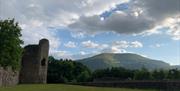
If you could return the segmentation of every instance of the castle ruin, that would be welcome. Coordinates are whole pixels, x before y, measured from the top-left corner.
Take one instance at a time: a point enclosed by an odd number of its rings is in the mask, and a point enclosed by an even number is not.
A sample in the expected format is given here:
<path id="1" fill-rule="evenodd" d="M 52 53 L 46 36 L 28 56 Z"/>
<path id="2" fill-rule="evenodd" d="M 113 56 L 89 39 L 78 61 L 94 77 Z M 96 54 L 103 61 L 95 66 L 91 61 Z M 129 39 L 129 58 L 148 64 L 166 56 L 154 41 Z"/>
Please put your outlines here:
<path id="1" fill-rule="evenodd" d="M 38 45 L 31 45 L 25 46 L 23 55 L 22 60 L 21 67 L 22 65 L 19 78 L 19 82 L 23 84 L 27 84 L 30 83 L 28 84 L 39 83 L 46 83 L 47 76 L 48 62 L 49 45 L 49 41 L 47 39 L 44 39 L 40 40 Z"/>

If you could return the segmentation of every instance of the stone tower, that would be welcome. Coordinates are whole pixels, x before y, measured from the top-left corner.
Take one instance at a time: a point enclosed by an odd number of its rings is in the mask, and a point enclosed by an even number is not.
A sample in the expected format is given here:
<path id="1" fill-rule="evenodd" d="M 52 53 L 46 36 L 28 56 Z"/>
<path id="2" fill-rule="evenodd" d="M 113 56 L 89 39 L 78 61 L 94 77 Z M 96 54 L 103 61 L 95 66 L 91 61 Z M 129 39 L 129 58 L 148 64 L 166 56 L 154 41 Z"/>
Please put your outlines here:
<path id="1" fill-rule="evenodd" d="M 46 83 L 47 75 L 48 61 L 49 45 L 49 41 L 47 39 L 44 39 L 40 40 L 38 45 L 31 45 L 25 46 L 23 55 L 22 60 L 22 67 L 20 73 L 20 83 Z"/>

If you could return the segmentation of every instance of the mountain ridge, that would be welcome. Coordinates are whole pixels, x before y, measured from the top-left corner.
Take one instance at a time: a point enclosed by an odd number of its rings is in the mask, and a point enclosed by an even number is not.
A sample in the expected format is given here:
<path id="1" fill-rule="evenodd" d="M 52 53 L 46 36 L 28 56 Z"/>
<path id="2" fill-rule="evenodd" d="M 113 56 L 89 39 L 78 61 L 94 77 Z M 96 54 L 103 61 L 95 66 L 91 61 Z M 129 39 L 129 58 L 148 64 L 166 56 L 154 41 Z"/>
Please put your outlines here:
<path id="1" fill-rule="evenodd" d="M 114 67 L 123 67 L 129 69 L 142 69 L 140 68 L 144 67 L 150 70 L 159 69 L 167 69 L 171 68 L 170 64 L 167 63 L 160 60 L 151 59 L 146 57 L 141 56 L 141 55 L 130 53 L 101 53 L 103 54 L 99 54 L 91 57 L 78 60 L 77 61 L 82 63 L 88 67 L 92 70 L 102 69 Z"/>

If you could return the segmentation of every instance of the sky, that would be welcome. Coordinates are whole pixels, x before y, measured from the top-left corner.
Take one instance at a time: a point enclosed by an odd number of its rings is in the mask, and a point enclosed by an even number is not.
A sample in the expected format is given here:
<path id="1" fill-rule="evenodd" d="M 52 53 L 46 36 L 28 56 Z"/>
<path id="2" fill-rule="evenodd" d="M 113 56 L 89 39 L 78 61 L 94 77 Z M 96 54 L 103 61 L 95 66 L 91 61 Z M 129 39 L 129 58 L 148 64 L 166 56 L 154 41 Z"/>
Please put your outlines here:
<path id="1" fill-rule="evenodd" d="M 58 59 L 61 58 L 66 58 L 75 60 L 88 57 L 102 53 L 134 53 L 150 58 L 164 61 L 173 65 L 180 65 L 180 0 L 0 0 L 0 19 L 10 19 L 14 18 L 19 24 L 22 29 L 22 36 L 21 38 L 24 42 L 24 46 L 30 44 L 37 44 L 40 39 L 45 38 L 49 39 L 50 43 L 50 55 L 51 55 Z"/>

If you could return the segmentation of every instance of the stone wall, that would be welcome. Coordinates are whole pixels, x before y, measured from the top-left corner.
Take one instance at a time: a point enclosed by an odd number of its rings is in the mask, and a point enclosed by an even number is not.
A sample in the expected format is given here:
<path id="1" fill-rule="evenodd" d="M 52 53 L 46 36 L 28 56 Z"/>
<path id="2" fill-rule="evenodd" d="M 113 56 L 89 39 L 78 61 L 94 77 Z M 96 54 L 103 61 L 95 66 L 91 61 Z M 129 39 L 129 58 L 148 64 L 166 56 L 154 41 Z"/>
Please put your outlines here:
<path id="1" fill-rule="evenodd" d="M 11 69 L 11 67 L 8 67 L 5 69 L 1 67 L 0 68 L 0 87 L 3 86 L 13 86 L 18 84 L 19 80 L 19 73 L 17 70 L 16 72 Z"/>

